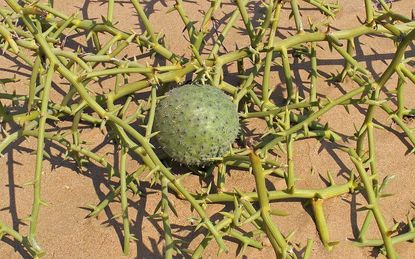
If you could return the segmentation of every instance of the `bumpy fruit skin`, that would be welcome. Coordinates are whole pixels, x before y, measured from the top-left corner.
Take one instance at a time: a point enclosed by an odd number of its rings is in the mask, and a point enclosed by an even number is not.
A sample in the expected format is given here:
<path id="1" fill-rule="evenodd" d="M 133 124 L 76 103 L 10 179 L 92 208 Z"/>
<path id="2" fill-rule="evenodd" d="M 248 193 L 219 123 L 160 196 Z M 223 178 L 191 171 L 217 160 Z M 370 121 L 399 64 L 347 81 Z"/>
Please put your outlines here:
<path id="1" fill-rule="evenodd" d="M 239 120 L 236 105 L 232 103 L 229 97 L 220 90 L 214 87 L 206 85 L 185 85 L 168 92 L 166 98 L 162 99 L 156 109 L 154 127 L 158 131 L 157 138 L 162 148 L 170 157 L 179 162 L 189 165 L 202 165 L 211 162 L 211 158 L 220 157 L 224 155 L 229 149 L 230 144 L 236 139 L 240 128 Z"/>

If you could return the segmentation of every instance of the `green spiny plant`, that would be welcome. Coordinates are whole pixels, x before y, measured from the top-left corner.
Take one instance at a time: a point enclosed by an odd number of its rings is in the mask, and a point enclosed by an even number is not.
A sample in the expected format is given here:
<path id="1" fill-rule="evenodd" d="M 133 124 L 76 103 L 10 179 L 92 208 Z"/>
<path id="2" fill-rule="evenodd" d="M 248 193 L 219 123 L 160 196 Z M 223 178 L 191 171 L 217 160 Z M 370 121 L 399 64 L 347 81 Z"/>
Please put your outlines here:
<path id="1" fill-rule="evenodd" d="M 355 244 L 361 246 L 380 247 L 389 258 L 398 258 L 394 244 L 415 239 L 413 217 L 407 216 L 407 233 L 396 234 L 396 226 L 388 226 L 378 201 L 387 195 L 383 192 L 392 177 L 387 177 L 380 183 L 376 156 L 374 128 L 383 128 L 376 124 L 375 115 L 378 111 L 386 113 L 398 126 L 415 148 L 415 135 L 405 122 L 405 117 L 414 115 L 415 111 L 406 107 L 403 92 L 408 83 L 415 83 L 411 57 L 405 51 L 415 38 L 414 19 L 395 12 L 385 0 L 372 1 L 364 0 L 366 18 L 361 26 L 331 32 L 327 28 L 339 8 L 338 4 L 317 0 L 270 0 L 262 2 L 264 13 L 257 27 L 249 17 L 246 0 L 233 0 L 234 9 L 220 32 L 208 26 L 222 5 L 222 0 L 212 0 L 199 27 L 187 15 L 181 0 L 177 0 L 171 11 L 176 11 L 182 20 L 189 40 L 191 57 L 181 57 L 165 47 L 163 35 L 156 33 L 139 0 L 130 0 L 144 28 L 141 34 L 118 29 L 114 20 L 115 0 L 109 0 L 107 14 L 101 21 L 80 18 L 75 14 L 69 16 L 54 8 L 54 2 L 4 0 L 8 7 L 0 7 L 0 48 L 32 69 L 26 94 L 9 93 L 1 87 L 0 119 L 3 125 L 19 125 L 19 129 L 12 131 L 1 128 L 0 153 L 18 140 L 29 137 L 37 138 L 36 163 L 32 185 L 34 193 L 28 233 L 24 234 L 0 221 L 0 237 L 7 234 L 24 246 L 33 257 L 40 257 L 45 253 L 36 239 L 40 207 L 46 203 L 42 198 L 42 175 L 45 139 L 54 142 L 66 149 L 66 156 L 76 161 L 79 166 L 95 163 L 108 171 L 108 183 L 118 182 L 88 216 L 96 216 L 119 196 L 122 210 L 121 215 L 124 233 L 124 254 L 129 252 L 129 243 L 135 236 L 130 231 L 127 192 L 138 193 L 138 185 L 146 172 L 152 184 L 158 183 L 161 196 L 160 208 L 166 246 L 165 257 L 172 258 L 174 252 L 191 254 L 193 258 L 200 258 L 211 240 L 216 240 L 220 252 L 227 251 L 223 237 L 230 237 L 244 247 L 262 248 L 262 244 L 252 237 L 259 233 L 267 235 L 277 257 L 296 258 L 291 248 L 290 235 L 281 232 L 271 215 L 285 214 L 271 209 L 270 202 L 293 198 L 310 203 L 321 241 L 329 251 L 335 243 L 330 238 L 323 204 L 326 200 L 359 190 L 366 194 L 367 203 L 364 208 L 367 212 Z M 241 120 L 246 121 L 252 118 L 261 119 L 267 123 L 267 128 L 260 141 L 239 149 L 232 148 L 225 154 L 219 149 L 191 159 L 172 151 L 182 145 L 172 145 L 165 150 L 173 157 L 186 163 L 202 163 L 216 156 L 212 165 L 206 168 L 207 173 L 217 167 L 217 193 L 210 187 L 200 193 L 193 193 L 180 182 L 183 176 L 176 176 L 157 155 L 151 141 L 157 134 L 163 144 L 163 120 L 158 116 L 174 116 L 174 111 L 163 111 L 163 91 L 157 91 L 171 83 L 179 83 L 189 76 L 197 83 L 210 84 L 232 96 L 232 103 L 241 109 Z M 347 183 L 336 184 L 329 173 L 329 186 L 319 189 L 302 189 L 297 187 L 293 157 L 295 142 L 307 138 L 332 141 L 348 154 L 357 172 L 350 171 Z M 197 213 L 195 230 L 203 227 L 207 230 L 203 239 L 192 251 L 177 244 L 184 243 L 172 234 L 169 212 L 176 213 L 168 198 L 169 191 L 188 202 Z M 323 44 L 343 58 L 344 64 L 342 72 L 327 79 L 340 83 L 347 79 L 355 83 L 355 88 L 332 100 L 318 97 L 319 91 L 317 87 L 319 48 Z M 378 79 L 355 58 L 354 42 L 365 35 L 390 39 L 396 46 L 392 61 Z M 322 125 L 318 120 L 337 106 L 348 108 L 354 105 L 366 107 L 364 120 L 353 136 L 348 136 L 351 142 L 344 142 L 328 124 Z M 87 147 L 78 130 L 81 122 L 108 131 L 120 154 L 118 164 L 105 155 L 96 154 Z M 223 192 L 229 166 L 253 172 L 256 188 L 254 192 L 231 191 Z M 310 60 L 310 84 L 302 86 L 309 89 L 309 95 L 297 91 L 292 74 L 291 55 Z M 250 44 L 222 53 L 221 47 L 239 18 L 242 22 Z M 121 54 L 130 45 L 164 61 L 166 65 L 147 65 L 132 57 L 124 58 Z M 277 105 L 271 94 L 276 87 L 270 76 L 274 68 L 280 71 L 286 86 L 286 101 L 281 107 Z M 309 28 L 303 25 L 301 10 L 302 4 L 316 7 L 327 19 L 327 25 L 310 22 Z M 297 34 L 280 40 L 276 35 L 281 17 L 287 9 L 294 21 Z M 93 49 L 89 52 L 65 48 L 66 38 L 74 32 L 81 34 Z M 52 84 L 58 84 L 55 73 L 71 84 L 61 103 L 51 99 Z M 87 87 L 95 81 L 107 77 L 115 77 L 115 84 L 109 92 L 95 93 Z M 232 210 L 220 212 L 220 221 L 213 222 L 206 208 L 211 203 L 226 203 Z M 398 100 L 396 106 L 381 95 L 393 74 L 399 77 L 395 92 L 388 93 Z M 275 175 L 286 180 L 286 189 L 269 191 L 265 182 L 273 180 L 268 175 Z M 46 122 L 69 120 L 73 123 L 68 131 L 56 128 L 46 131 Z M 224 68 L 234 63 L 238 67 L 238 82 L 229 81 Z M 127 155 L 141 158 L 139 168 L 129 173 L 126 168 Z M 374 219 L 378 227 L 381 238 L 367 239 L 366 232 Z M 276 147 L 286 151 L 286 165 L 277 161 L 270 154 Z M 222 147 L 227 146 L 236 137 L 236 123 L 230 129 L 229 137 L 217 142 Z M 303 258 L 311 257 L 313 240 L 309 239 L 304 250 Z M 1 76 L 0 83 L 2 87 L 19 80 Z M 219 106 L 203 110 L 213 116 L 219 115 Z M 136 92 L 146 90 L 149 96 L 136 101 Z M 207 48 L 207 35 L 215 35 L 215 43 Z M 129 79 L 129 74 L 139 74 L 145 78 L 135 81 Z M 232 106 L 229 115 L 237 123 L 236 112 Z M 137 123 L 146 129 L 142 135 L 136 128 Z M 128 113 L 135 100 L 137 104 L 133 113 Z M 210 135 L 197 133 L 197 140 Z M 247 225 L 254 231 L 240 232 Z M 253 65 L 251 69 L 244 68 L 246 61 Z M 98 34 L 110 36 L 105 42 Z M 198 119 L 189 115 L 187 119 L 192 121 Z M 262 80 L 260 84 L 255 80 L 259 76 Z M 196 151 L 205 150 L 196 146 Z"/>

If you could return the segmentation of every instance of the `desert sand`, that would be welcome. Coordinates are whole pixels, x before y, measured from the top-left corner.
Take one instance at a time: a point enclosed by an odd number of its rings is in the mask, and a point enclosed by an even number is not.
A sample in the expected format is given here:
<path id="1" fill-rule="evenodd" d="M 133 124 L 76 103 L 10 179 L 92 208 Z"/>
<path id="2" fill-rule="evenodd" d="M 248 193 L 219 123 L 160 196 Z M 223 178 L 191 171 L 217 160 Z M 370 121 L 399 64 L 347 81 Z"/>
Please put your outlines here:
<path id="1" fill-rule="evenodd" d="M 80 171 L 71 160 L 66 161 L 61 158 L 62 149 L 47 141 L 47 151 L 52 155 L 44 165 L 42 196 L 49 203 L 49 207 L 42 207 L 37 238 L 42 247 L 47 253 L 44 258 L 123 258 L 122 253 L 122 223 L 112 217 L 120 212 L 119 202 L 114 202 L 97 218 L 87 218 L 89 204 L 97 204 L 108 191 L 108 185 L 100 167 L 90 164 Z M 383 258 L 377 249 L 359 248 L 350 243 L 355 239 L 366 212 L 356 211 L 365 201 L 361 194 L 348 194 L 328 200 L 324 206 L 331 240 L 340 242 L 331 252 L 326 251 L 321 243 L 309 208 L 304 209 L 299 201 L 288 201 L 274 202 L 274 206 L 289 212 L 288 217 L 275 217 L 274 221 L 285 234 L 296 231 L 291 242 L 299 256 L 309 237 L 315 241 L 311 258 Z M 408 212 L 413 216 L 413 206 L 415 190 L 415 156 L 408 153 L 412 148 L 399 129 L 380 111 L 375 119 L 387 129 L 375 131 L 379 178 L 383 179 L 387 175 L 396 175 L 386 191 L 395 195 L 381 200 L 381 208 L 389 225 L 405 221 Z M 32 198 L 32 187 L 23 185 L 33 178 L 35 156 L 30 153 L 36 146 L 36 140 L 30 138 L 26 141 L 17 143 L 4 152 L 4 157 L 0 159 L 0 219 L 21 232 L 26 233 L 28 226 L 19 220 L 30 213 Z M 353 168 L 350 158 L 327 142 L 310 139 L 295 142 L 295 170 L 298 177 L 298 186 L 310 189 L 324 187 L 327 170 L 333 173 L 336 182 L 345 183 L 344 173 Z M 153 191 L 151 186 L 145 183 L 140 187 L 145 196 L 130 196 L 129 214 L 132 221 L 132 231 L 139 240 L 131 244 L 131 253 L 127 258 L 163 258 L 162 223 L 149 218 L 160 199 L 160 193 Z M 164 32 L 167 45 L 172 51 L 181 54 L 189 53 L 182 22 L 176 12 L 165 13 L 175 2 L 166 0 L 156 1 L 144 1 L 145 9 L 156 31 Z M 379 38 L 361 37 L 360 42 L 356 44 L 357 60 L 371 71 L 375 78 L 382 72 L 390 61 L 395 48 L 390 40 Z M 195 214 L 187 203 L 171 195 L 171 199 L 180 216 L 169 215 L 174 234 L 190 242 L 190 247 L 195 246 L 202 237 L 201 232 L 194 232 L 187 218 Z M 354 133 L 353 123 L 361 125 L 364 110 L 357 107 L 351 108 L 349 114 L 339 106 L 321 118 L 323 122 L 327 121 L 334 130 L 349 136 Z M 350 28 L 361 25 L 357 17 L 364 17 L 364 0 L 339 0 L 341 8 L 332 24 L 332 30 Z M 106 12 L 105 1 L 73 0 L 69 1 L 56 1 L 56 8 L 69 15 L 78 11 L 84 17 L 100 19 Z M 9 56 L 0 56 L 0 77 L 12 77 L 16 71 L 20 82 L 8 86 L 24 94 L 30 71 L 16 63 Z M 139 21 L 129 1 L 117 1 L 114 17 L 121 29 L 140 31 Z M 344 61 L 325 46 L 324 50 L 318 50 L 319 69 L 327 75 L 331 72 L 340 71 Z M 236 186 L 242 190 L 252 191 L 255 186 L 252 175 L 245 171 L 230 170 L 225 189 L 231 190 Z M 102 154 L 113 151 L 102 132 L 84 127 L 81 137 L 91 142 L 90 147 L 94 152 Z M 28 258 L 28 253 L 14 240 L 4 237 L 0 243 L 0 258 Z M 318 90 L 320 95 L 335 98 L 355 86 L 350 80 L 338 85 L 329 85 L 323 78 L 319 78 Z M 208 10 L 209 1 L 187 1 L 183 4 L 191 20 L 199 21 L 202 17 L 201 10 Z M 303 63 L 292 59 L 295 83 L 299 88 L 308 81 L 308 61 Z M 278 37 L 283 38 L 295 33 L 294 21 L 288 19 L 289 9 L 284 7 Z M 247 36 L 235 28 L 225 42 L 226 49 L 233 50 L 235 45 L 244 46 L 250 41 Z M 249 247 L 241 254 L 242 258 L 275 258 L 272 247 L 267 246 L 261 250 Z M 277 89 L 272 97 L 275 103 L 279 102 L 284 84 L 281 80 L 281 67 L 274 66 L 271 76 L 271 84 Z M 395 246 L 401 258 L 415 258 L 415 247 L 413 243 L 405 242 Z M 413 0 L 401 0 L 393 4 L 394 10 L 410 17 L 414 4 Z M 224 24 L 224 19 L 236 8 L 225 0 L 222 9 L 215 14 L 220 31 Z M 307 15 L 314 21 L 322 18 L 321 14 L 302 1 L 303 23 L 307 23 Z M 237 256 L 238 244 L 229 239 L 226 243 L 230 250 L 228 254 L 222 254 L 219 258 L 233 258 Z M 409 84 L 405 93 L 408 107 L 415 107 L 414 85 Z M 190 191 L 201 188 L 196 176 L 191 176 L 183 183 Z M 217 245 L 212 241 L 204 254 L 204 258 L 217 258 Z M 257 3 L 248 3 L 250 14 L 253 20 L 257 19 L 260 11 Z M 282 179 L 272 178 L 268 189 L 282 189 L 285 183 Z M 210 205 L 208 211 L 211 216 L 224 209 L 224 205 Z M 260 133 L 264 126 L 260 122 L 251 121 L 248 127 Z M 370 238 L 379 238 L 376 226 L 373 222 L 368 233 Z M 407 50 L 407 57 L 415 55 L 415 47 L 413 43 Z M 128 168 L 135 168 L 137 161 L 129 161 Z M 394 88 L 396 78 L 389 82 L 387 87 Z M 54 98 L 59 99 L 61 94 L 55 91 Z M 129 49 L 130 54 L 134 54 L 138 49 Z M 243 26 L 240 20 L 237 25 Z"/>

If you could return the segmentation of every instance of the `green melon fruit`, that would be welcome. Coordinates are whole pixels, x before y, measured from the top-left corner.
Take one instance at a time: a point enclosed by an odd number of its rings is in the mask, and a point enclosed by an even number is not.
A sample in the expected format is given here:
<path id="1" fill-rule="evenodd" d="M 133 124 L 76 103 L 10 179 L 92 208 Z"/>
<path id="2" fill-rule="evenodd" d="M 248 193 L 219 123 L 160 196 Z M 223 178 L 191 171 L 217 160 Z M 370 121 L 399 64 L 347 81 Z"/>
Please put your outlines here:
<path id="1" fill-rule="evenodd" d="M 154 127 L 160 133 L 156 136 L 164 151 L 173 159 L 181 163 L 189 165 L 202 165 L 211 162 L 213 158 L 220 157 L 229 151 L 230 144 L 233 143 L 237 136 L 240 128 L 239 119 L 236 105 L 232 103 L 229 97 L 220 90 L 214 87 L 206 85 L 185 85 L 168 92 L 165 98 L 161 100 L 156 109 Z"/>

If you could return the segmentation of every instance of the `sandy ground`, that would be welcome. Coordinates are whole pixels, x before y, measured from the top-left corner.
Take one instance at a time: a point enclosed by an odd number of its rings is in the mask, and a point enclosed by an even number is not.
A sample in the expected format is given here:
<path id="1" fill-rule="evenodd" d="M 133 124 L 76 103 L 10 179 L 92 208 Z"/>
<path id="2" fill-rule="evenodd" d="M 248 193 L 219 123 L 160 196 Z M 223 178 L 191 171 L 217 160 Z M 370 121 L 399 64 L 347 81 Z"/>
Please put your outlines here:
<path id="1" fill-rule="evenodd" d="M 112 217 L 120 212 L 120 206 L 115 202 L 97 218 L 84 218 L 88 213 L 87 204 L 97 204 L 109 190 L 100 167 L 90 165 L 82 172 L 76 170 L 74 163 L 61 158 L 61 149 L 48 142 L 47 147 L 53 158 L 45 163 L 45 171 L 43 175 L 42 196 L 50 205 L 41 209 L 38 236 L 38 241 L 47 252 L 45 258 L 123 258 L 122 253 L 122 225 Z M 325 209 L 331 240 L 340 242 L 331 252 L 326 252 L 320 241 L 309 208 L 305 211 L 301 203 L 290 201 L 278 202 L 271 205 L 290 212 L 289 217 L 275 217 L 274 220 L 285 235 L 295 230 L 292 242 L 299 255 L 308 238 L 314 239 L 313 258 L 362 258 L 383 257 L 375 250 L 357 248 L 350 243 L 356 236 L 366 213 L 355 210 L 366 202 L 361 195 L 348 195 L 325 201 Z M 405 221 L 406 213 L 414 214 L 410 204 L 414 199 L 415 178 L 413 174 L 415 159 L 407 152 L 412 148 L 397 127 L 389 122 L 384 114 L 379 111 L 375 119 L 387 129 L 376 131 L 376 152 L 381 179 L 387 175 L 397 176 L 386 190 L 396 195 L 381 200 L 382 211 L 389 225 Z M 23 185 L 33 177 L 35 156 L 30 154 L 36 145 L 35 138 L 12 146 L 0 160 L 0 219 L 23 233 L 27 232 L 28 226 L 18 220 L 25 217 L 30 213 L 32 198 L 32 188 Z M 327 171 L 332 172 L 337 183 L 345 183 L 344 174 L 353 167 L 347 156 L 335 149 L 332 144 L 315 140 L 304 140 L 295 143 L 295 169 L 299 179 L 298 186 L 305 188 L 319 188 L 325 186 L 319 174 L 325 177 Z M 147 184 L 143 184 L 140 189 L 147 194 L 143 197 L 131 196 L 129 213 L 132 220 L 132 231 L 139 240 L 131 244 L 130 258 L 161 258 L 163 246 L 162 227 L 160 223 L 149 218 L 161 196 Z M 165 14 L 175 1 L 146 1 L 146 10 L 156 30 L 166 33 L 167 46 L 176 53 L 190 53 L 183 39 L 183 26 L 177 12 Z M 372 72 L 376 78 L 393 56 L 394 46 L 390 41 L 379 38 L 362 37 L 356 45 L 358 60 Z M 177 199 L 172 194 L 171 198 L 180 217 L 170 216 L 174 234 L 191 242 L 193 248 L 202 238 L 201 232 L 194 232 L 187 219 L 194 214 L 187 203 Z M 346 136 L 354 133 L 353 123 L 360 125 L 364 110 L 354 106 L 349 114 L 342 108 L 335 108 L 321 119 Z M 333 23 L 333 29 L 344 29 L 359 25 L 359 21 L 356 16 L 364 17 L 363 0 L 340 0 L 341 9 Z M 106 13 L 106 5 L 99 1 L 74 0 L 70 1 L 55 1 L 57 8 L 69 15 L 79 10 L 84 17 L 97 18 Z M 132 5 L 127 1 L 116 1 L 115 17 L 121 28 L 139 31 L 138 18 L 133 14 Z M 246 172 L 231 170 L 226 187 L 229 191 L 235 186 L 243 190 L 254 190 L 253 177 Z M 106 144 L 104 136 L 97 130 L 84 129 L 81 137 L 92 142 L 90 148 L 95 152 L 102 154 L 113 151 L 111 146 Z M 340 70 L 343 62 L 340 57 L 327 51 L 319 50 L 319 69 L 327 74 Z M 0 243 L 0 258 L 19 258 L 28 256 L 21 246 L 6 237 Z M 333 98 L 356 86 L 349 82 L 336 86 L 329 85 L 320 77 L 319 82 L 319 94 Z M 295 83 L 300 87 L 307 87 L 307 72 L 310 63 L 293 60 Z M 204 1 L 185 2 L 185 9 L 192 20 L 200 20 L 200 10 L 207 10 L 209 3 Z M 228 50 L 234 49 L 235 45 L 245 46 L 249 38 L 238 30 L 233 30 L 225 44 Z M 260 250 L 248 247 L 241 258 L 273 258 L 274 254 L 270 246 Z M 274 67 L 270 80 L 277 89 L 273 97 L 277 103 L 284 86 L 280 67 Z M 294 33 L 294 21 L 288 21 L 289 10 L 284 9 L 278 37 L 285 37 Z M 16 64 L 4 57 L 0 57 L 0 77 L 12 76 Z M 395 247 L 402 258 L 415 258 L 414 243 L 401 243 Z M 394 4 L 395 10 L 409 16 L 414 5 L 413 0 L 402 0 Z M 16 75 L 23 80 L 15 86 L 18 91 L 24 92 L 29 72 L 24 66 Z M 303 3 L 303 22 L 309 15 L 315 22 L 323 16 Z M 235 8 L 231 4 L 225 4 L 215 17 L 221 22 Z M 222 254 L 220 258 L 235 258 L 238 245 L 230 239 L 225 243 L 230 249 L 229 254 Z M 415 107 L 414 85 L 407 84 L 407 107 Z M 191 190 L 199 188 L 197 177 L 189 177 L 183 184 Z M 206 258 L 216 258 L 217 246 L 213 241 L 204 254 Z M 207 209 L 211 216 L 223 209 L 224 205 L 213 205 Z M 270 189 L 284 187 L 284 181 L 273 178 Z M 257 4 L 249 4 L 250 12 L 255 20 L 259 13 Z M 376 225 L 372 224 L 368 236 L 374 238 L 378 237 Z M 261 131 L 261 124 L 252 122 L 250 127 Z M 413 44 L 408 50 L 407 56 L 415 56 Z M 137 163 L 131 160 L 127 166 L 133 170 Z M 394 79 L 387 86 L 394 88 Z M 55 93 L 55 98 L 59 98 L 59 93 Z"/>

